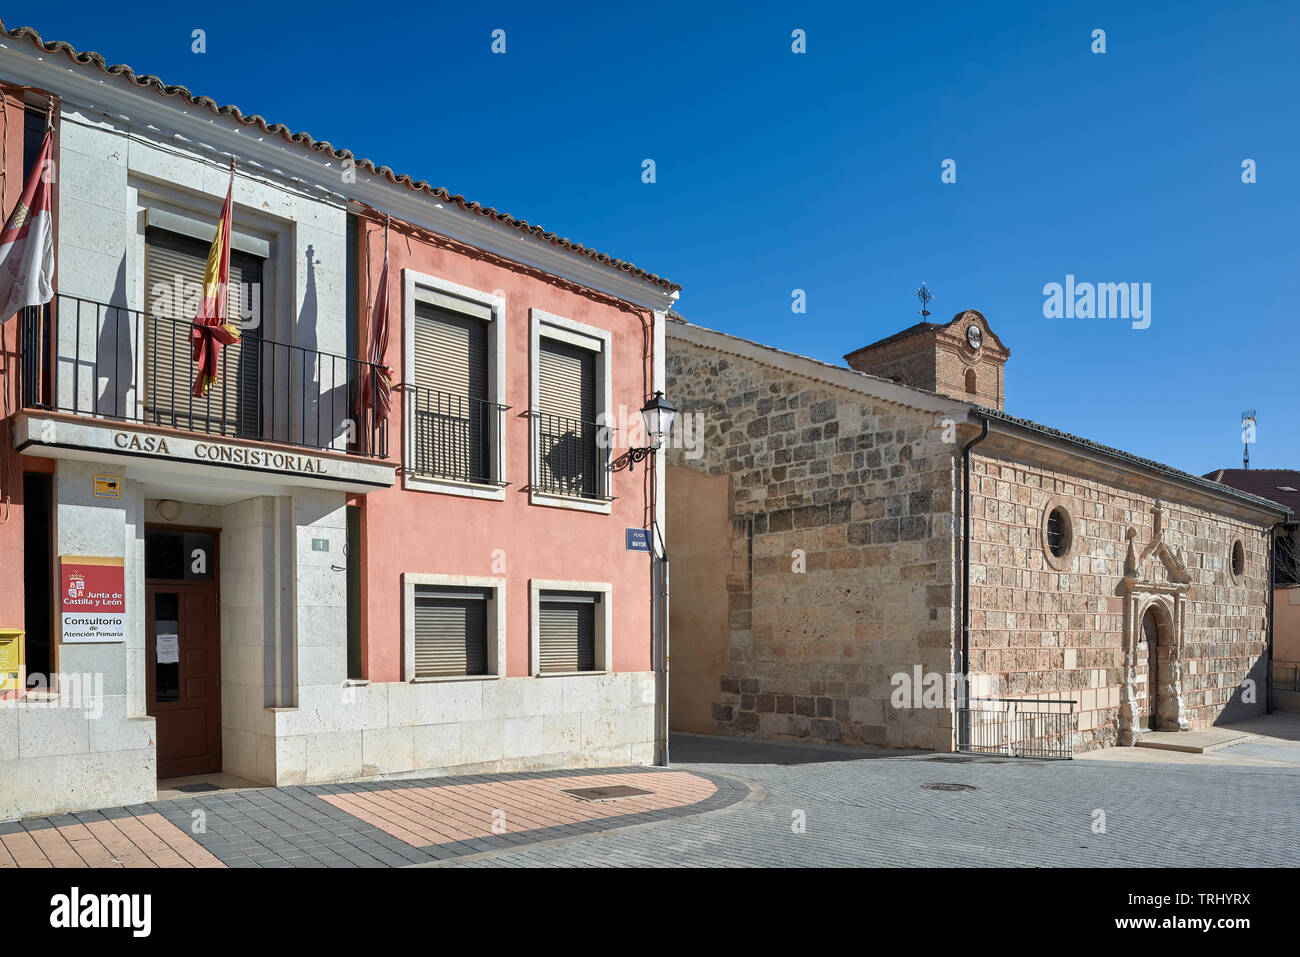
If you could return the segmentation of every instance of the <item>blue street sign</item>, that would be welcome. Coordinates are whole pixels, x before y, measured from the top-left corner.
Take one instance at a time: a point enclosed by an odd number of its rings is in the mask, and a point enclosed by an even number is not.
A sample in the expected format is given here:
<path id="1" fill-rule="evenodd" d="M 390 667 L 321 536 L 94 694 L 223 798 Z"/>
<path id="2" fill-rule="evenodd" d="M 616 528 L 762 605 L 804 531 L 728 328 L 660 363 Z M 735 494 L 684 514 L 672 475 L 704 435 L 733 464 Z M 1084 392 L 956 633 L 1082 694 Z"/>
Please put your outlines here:
<path id="1" fill-rule="evenodd" d="M 641 528 L 626 528 L 626 550 L 650 552 L 649 530 Z"/>

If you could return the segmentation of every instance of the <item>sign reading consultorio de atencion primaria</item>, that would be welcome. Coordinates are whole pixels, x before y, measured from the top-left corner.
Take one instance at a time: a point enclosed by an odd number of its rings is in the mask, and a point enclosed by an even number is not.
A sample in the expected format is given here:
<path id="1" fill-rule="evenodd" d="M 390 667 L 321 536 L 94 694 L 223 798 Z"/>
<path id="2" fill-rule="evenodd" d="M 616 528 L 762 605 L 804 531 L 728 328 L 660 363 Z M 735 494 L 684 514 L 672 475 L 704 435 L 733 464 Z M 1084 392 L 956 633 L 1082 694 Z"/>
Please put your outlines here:
<path id="1" fill-rule="evenodd" d="M 124 563 L 122 558 L 79 556 L 60 556 L 60 578 L 61 642 L 66 643 L 110 643 L 125 641 L 125 596 Z"/>

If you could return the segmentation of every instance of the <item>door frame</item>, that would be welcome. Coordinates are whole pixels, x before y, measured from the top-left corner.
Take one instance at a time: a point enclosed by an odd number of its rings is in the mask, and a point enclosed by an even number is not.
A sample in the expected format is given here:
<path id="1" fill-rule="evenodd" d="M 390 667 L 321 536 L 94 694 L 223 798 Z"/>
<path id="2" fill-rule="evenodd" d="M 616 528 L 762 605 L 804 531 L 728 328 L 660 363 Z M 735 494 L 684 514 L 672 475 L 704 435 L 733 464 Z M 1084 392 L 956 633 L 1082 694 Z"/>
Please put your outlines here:
<path id="1" fill-rule="evenodd" d="M 221 681 L 222 639 L 221 635 L 220 548 L 221 529 L 203 526 L 157 523 L 145 523 L 146 546 L 150 531 L 189 532 L 207 533 L 213 535 L 212 578 L 209 582 L 151 578 L 145 577 L 145 668 L 146 712 L 157 719 L 155 710 L 159 704 L 156 700 L 156 621 L 153 595 L 160 591 L 190 592 L 210 592 L 213 597 L 213 621 L 216 628 L 217 640 L 214 647 L 216 671 L 215 699 L 209 710 L 215 737 L 215 767 L 205 771 L 196 771 L 181 775 L 219 773 L 224 767 L 222 724 L 223 720 L 223 695 Z"/>

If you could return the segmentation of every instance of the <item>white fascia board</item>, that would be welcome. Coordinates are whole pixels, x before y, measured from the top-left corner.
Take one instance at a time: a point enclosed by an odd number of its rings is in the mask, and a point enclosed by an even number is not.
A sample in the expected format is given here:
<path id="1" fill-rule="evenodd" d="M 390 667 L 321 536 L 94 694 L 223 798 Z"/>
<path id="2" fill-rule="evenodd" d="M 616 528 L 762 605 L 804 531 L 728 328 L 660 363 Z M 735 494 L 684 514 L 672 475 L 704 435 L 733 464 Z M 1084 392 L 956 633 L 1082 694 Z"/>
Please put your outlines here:
<path id="1" fill-rule="evenodd" d="M 353 199 L 416 226 L 647 309 L 668 310 L 680 294 L 633 276 L 474 213 L 452 207 L 428 195 L 356 167 L 356 182 L 342 183 L 343 163 L 325 151 L 312 151 L 303 144 L 287 142 L 278 134 L 265 134 L 256 126 L 213 114 L 207 107 L 190 104 L 177 95 L 170 104 L 153 88 L 138 88 L 124 77 L 105 76 L 95 65 L 73 63 L 63 51 L 47 54 L 22 50 L 31 40 L 0 39 L 0 75 L 13 83 L 50 90 L 61 98 L 64 106 L 92 110 L 138 127 L 149 126 L 159 141 L 179 147 L 236 156 L 264 175 L 288 181 L 308 195 L 342 205 Z"/>

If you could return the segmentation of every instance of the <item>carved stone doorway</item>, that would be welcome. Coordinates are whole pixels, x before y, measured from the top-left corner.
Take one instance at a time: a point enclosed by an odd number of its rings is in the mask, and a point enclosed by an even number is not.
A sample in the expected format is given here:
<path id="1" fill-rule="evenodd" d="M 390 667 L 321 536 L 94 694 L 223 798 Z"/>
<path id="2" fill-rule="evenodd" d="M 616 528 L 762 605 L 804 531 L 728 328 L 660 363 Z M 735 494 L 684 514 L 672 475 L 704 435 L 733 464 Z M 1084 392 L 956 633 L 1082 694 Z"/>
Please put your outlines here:
<path id="1" fill-rule="evenodd" d="M 1155 504 L 1153 537 L 1139 555 L 1135 543 L 1137 532 L 1132 526 L 1127 530 L 1128 548 L 1120 590 L 1124 600 L 1124 677 L 1119 714 L 1118 743 L 1125 746 L 1134 745 L 1145 730 L 1173 731 L 1190 730 L 1181 690 L 1186 597 L 1190 587 L 1190 577 L 1181 556 L 1164 542 L 1162 505 Z"/>

